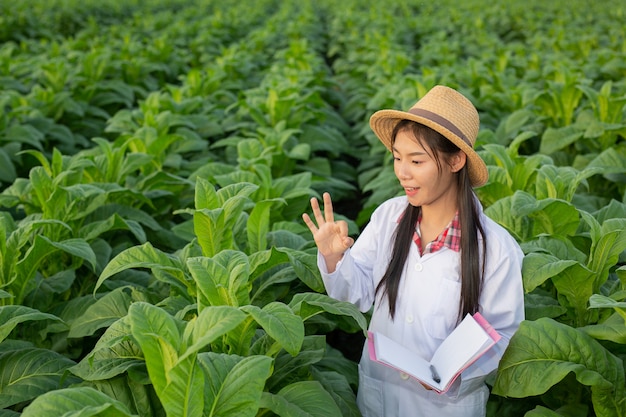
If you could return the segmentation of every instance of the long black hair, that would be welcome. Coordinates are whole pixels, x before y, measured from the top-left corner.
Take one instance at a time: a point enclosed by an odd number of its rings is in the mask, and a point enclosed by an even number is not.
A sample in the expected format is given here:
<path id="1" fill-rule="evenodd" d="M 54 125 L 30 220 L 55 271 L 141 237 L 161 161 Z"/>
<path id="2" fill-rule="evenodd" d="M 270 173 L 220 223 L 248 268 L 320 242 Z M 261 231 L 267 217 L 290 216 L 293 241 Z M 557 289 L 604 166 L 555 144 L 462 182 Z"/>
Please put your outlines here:
<path id="1" fill-rule="evenodd" d="M 464 167 L 456 173 L 458 189 L 458 211 L 461 230 L 460 250 L 461 260 L 461 289 L 458 320 L 462 319 L 467 313 L 472 314 L 478 311 L 485 266 L 486 242 L 484 229 L 480 217 L 474 193 L 470 181 L 467 162 Z M 386 271 L 376 289 L 376 293 L 388 297 L 389 311 L 391 318 L 395 317 L 397 299 L 401 278 L 406 262 L 410 248 L 413 243 L 413 235 L 421 211 L 421 207 L 408 204 L 394 234 L 394 242 L 391 258 Z M 441 171 L 443 158 L 445 164 L 454 155 L 461 151 L 456 145 L 442 135 L 426 126 L 409 120 L 402 120 L 396 126 L 392 135 L 393 142 L 399 132 L 404 130 L 411 132 L 419 143 L 432 155 Z M 479 241 L 478 234 L 482 236 L 482 259 L 480 259 Z"/>

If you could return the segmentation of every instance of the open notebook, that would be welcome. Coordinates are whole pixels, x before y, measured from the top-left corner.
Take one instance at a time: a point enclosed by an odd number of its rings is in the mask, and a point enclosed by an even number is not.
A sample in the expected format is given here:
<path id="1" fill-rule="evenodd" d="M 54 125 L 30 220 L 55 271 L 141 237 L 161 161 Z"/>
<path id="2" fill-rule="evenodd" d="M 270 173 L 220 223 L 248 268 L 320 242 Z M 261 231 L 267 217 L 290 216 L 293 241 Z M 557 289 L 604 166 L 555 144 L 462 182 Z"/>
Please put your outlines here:
<path id="1" fill-rule="evenodd" d="M 467 315 L 437 349 L 430 362 L 382 334 L 375 332 L 368 332 L 368 343 L 370 359 L 399 370 L 416 379 L 440 393 L 446 392 L 458 376 L 471 364 L 498 342 L 501 337 L 479 312 L 472 315 Z"/>

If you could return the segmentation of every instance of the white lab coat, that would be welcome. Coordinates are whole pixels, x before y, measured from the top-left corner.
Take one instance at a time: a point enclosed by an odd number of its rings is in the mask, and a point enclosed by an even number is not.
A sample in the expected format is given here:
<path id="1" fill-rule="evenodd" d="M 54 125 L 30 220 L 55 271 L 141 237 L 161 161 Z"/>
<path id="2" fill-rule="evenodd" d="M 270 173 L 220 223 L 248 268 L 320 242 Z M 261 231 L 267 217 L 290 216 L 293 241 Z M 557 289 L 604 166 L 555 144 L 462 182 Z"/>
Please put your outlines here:
<path id="1" fill-rule="evenodd" d="M 318 254 L 318 263 L 327 292 L 331 297 L 354 303 L 365 313 L 374 305 L 370 330 L 380 332 L 429 360 L 436 349 L 456 325 L 460 293 L 460 254 L 445 247 L 436 252 L 421 256 L 416 245 L 412 245 L 398 293 L 395 321 L 391 321 L 386 297 L 374 303 L 375 289 L 388 265 L 393 242 L 393 235 L 399 217 L 409 203 L 404 196 L 390 199 L 378 207 L 352 248 L 347 251 L 334 272 L 328 274 L 322 257 Z M 523 291 L 521 269 L 523 254 L 519 246 L 507 231 L 481 213 L 487 241 L 487 259 L 484 285 L 480 301 L 480 312 L 502 336 L 498 344 L 466 370 L 447 393 L 441 394 L 427 390 L 418 382 L 395 370 L 371 361 L 366 342 L 359 366 L 358 406 L 365 417 L 476 417 L 485 415 L 489 391 L 484 382 L 489 373 L 495 370 L 505 348 L 524 317 Z"/>

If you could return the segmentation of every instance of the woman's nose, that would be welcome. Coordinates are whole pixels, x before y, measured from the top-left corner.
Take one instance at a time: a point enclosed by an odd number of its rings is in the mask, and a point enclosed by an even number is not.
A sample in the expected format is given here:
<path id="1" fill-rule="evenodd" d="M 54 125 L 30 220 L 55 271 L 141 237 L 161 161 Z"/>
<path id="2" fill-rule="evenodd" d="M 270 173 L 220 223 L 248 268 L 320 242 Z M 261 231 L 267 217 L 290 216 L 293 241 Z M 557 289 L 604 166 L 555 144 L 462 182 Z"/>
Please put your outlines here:
<path id="1" fill-rule="evenodd" d="M 398 163 L 397 168 L 397 174 L 398 178 L 405 179 L 410 178 L 410 171 L 408 166 L 404 163 Z"/>

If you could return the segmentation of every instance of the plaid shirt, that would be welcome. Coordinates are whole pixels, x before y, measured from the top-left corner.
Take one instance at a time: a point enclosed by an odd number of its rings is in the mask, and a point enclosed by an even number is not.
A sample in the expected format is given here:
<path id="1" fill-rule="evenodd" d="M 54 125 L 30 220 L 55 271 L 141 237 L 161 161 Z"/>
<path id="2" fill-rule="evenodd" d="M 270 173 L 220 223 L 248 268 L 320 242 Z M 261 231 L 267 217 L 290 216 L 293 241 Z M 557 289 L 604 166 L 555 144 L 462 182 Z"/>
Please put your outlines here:
<path id="1" fill-rule="evenodd" d="M 460 252 L 460 242 L 461 232 L 458 211 L 457 211 L 454 217 L 448 225 L 436 239 L 428 244 L 422 253 L 421 246 L 421 239 L 418 230 L 419 224 L 421 221 L 421 214 L 418 220 L 418 225 L 416 226 L 416 230 L 414 234 L 413 239 L 416 244 L 421 255 L 428 253 L 432 253 L 436 252 L 445 246 L 456 252 Z"/>

